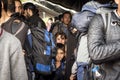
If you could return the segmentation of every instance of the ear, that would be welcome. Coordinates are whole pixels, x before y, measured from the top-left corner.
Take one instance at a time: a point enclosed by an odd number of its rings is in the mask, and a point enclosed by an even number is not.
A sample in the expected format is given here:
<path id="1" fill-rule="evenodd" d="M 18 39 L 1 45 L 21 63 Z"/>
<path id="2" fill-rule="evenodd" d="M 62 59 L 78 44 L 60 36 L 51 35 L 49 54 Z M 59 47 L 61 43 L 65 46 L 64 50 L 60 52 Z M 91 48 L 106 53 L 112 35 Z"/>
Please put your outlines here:
<path id="1" fill-rule="evenodd" d="M 119 4 L 120 1 L 119 0 L 115 0 L 115 3 L 118 4 Z"/>

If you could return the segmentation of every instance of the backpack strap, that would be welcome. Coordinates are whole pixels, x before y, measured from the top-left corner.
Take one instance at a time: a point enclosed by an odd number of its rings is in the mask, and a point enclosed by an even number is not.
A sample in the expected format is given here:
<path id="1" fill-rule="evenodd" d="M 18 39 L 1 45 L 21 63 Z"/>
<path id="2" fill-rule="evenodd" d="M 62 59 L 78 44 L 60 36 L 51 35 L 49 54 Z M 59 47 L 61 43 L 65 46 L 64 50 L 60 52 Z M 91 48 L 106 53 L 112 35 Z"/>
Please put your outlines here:
<path id="1" fill-rule="evenodd" d="M 23 21 L 22 24 L 18 30 L 16 31 L 14 35 L 16 36 L 21 30 L 22 32 L 23 27 L 24 29 L 25 23 Z"/>

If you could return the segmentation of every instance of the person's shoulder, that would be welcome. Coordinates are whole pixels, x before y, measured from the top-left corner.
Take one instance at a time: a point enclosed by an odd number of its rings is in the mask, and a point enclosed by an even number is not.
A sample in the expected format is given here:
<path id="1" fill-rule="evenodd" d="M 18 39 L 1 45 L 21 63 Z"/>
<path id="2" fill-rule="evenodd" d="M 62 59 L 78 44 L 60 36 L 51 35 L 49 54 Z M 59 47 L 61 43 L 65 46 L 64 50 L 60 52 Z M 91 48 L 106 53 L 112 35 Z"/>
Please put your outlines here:
<path id="1" fill-rule="evenodd" d="M 3 32 L 0 38 L 0 44 L 5 47 L 7 48 L 4 50 L 9 50 L 9 53 L 13 53 L 18 49 L 22 49 L 21 46 L 21 44 L 19 40 L 13 35 L 9 33 L 4 30 L 3 31 Z"/>
<path id="2" fill-rule="evenodd" d="M 20 41 L 13 35 L 9 33 L 4 30 L 3 33 L 3 38 L 4 36 L 3 40 L 4 39 L 6 43 L 12 44 L 16 44 L 16 45 L 20 44 Z"/>
<path id="3" fill-rule="evenodd" d="M 101 15 L 103 14 L 95 14 L 92 19 L 91 21 L 95 19 L 95 20 L 98 19 L 100 20 L 102 17 Z"/>

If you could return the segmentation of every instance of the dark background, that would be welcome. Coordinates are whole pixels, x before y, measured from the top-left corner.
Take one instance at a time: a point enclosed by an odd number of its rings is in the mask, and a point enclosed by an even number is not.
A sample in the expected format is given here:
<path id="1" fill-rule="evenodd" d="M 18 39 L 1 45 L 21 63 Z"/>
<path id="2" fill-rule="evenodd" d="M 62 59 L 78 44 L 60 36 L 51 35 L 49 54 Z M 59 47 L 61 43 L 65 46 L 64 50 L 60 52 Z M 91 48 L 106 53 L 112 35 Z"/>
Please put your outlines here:
<path id="1" fill-rule="evenodd" d="M 52 2 L 54 2 L 52 3 L 58 4 L 67 8 L 72 9 L 78 11 L 80 11 L 82 6 L 84 6 L 82 5 L 89 1 L 91 0 L 46 0 Z"/>

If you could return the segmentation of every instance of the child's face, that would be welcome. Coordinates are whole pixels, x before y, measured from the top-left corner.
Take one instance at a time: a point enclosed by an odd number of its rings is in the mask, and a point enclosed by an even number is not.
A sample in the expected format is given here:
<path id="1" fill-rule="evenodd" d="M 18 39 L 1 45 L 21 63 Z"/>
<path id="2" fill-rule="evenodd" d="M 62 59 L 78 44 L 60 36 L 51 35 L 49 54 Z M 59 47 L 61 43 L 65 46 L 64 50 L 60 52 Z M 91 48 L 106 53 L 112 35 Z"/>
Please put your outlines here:
<path id="1" fill-rule="evenodd" d="M 56 39 L 56 43 L 60 43 L 65 44 L 66 40 L 64 36 L 63 38 L 61 35 L 58 35 Z"/>
<path id="2" fill-rule="evenodd" d="M 65 54 L 63 50 L 59 49 L 57 50 L 56 61 L 60 61 L 64 58 Z"/>

